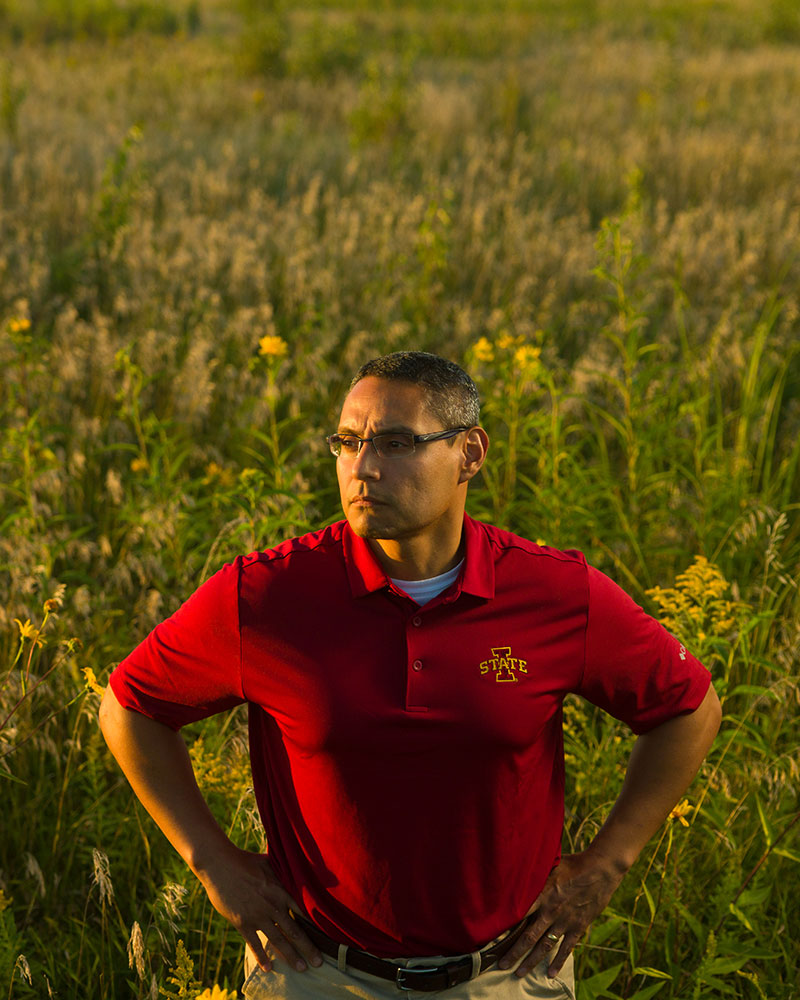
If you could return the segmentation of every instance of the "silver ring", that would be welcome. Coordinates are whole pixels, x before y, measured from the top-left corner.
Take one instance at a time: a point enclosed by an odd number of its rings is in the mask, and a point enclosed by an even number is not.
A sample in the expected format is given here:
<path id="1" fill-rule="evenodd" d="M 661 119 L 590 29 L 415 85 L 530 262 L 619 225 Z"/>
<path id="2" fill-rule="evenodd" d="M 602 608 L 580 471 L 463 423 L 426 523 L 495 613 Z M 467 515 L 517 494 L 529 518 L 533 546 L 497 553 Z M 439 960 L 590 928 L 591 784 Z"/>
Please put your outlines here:
<path id="1" fill-rule="evenodd" d="M 547 932 L 545 936 L 548 940 L 555 942 L 560 939 L 560 935 L 551 932 Z"/>

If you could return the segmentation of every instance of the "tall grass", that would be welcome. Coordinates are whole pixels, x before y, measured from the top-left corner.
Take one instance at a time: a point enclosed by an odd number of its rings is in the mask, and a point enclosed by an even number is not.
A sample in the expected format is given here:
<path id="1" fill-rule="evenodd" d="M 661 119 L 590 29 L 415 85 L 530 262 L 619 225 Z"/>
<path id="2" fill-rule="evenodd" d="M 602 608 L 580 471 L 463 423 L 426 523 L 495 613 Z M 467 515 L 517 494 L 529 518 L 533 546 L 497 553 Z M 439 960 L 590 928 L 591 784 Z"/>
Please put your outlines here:
<path id="1" fill-rule="evenodd" d="M 431 348 L 465 362 L 481 384 L 491 459 L 470 497 L 470 512 L 535 539 L 581 549 L 706 660 L 725 709 L 724 727 L 699 778 L 589 934 L 577 955 L 581 997 L 790 997 L 796 994 L 798 821 L 797 653 L 800 646 L 800 362 L 798 358 L 800 69 L 792 6 L 779 2 L 526 3 L 364 3 L 159 5 L 164 21 L 147 20 L 145 5 L 4 2 L 0 6 L 0 772 L 4 804 L 0 837 L 0 997 L 194 997 L 205 987 L 239 985 L 242 947 L 135 801 L 107 753 L 96 725 L 96 706 L 111 667 L 222 562 L 340 516 L 332 466 L 324 444 L 353 370 L 365 358 L 396 348 Z M 572 700 L 565 711 L 570 782 L 565 846 L 586 844 L 618 790 L 630 738 L 611 720 Z M 241 845 L 263 846 L 248 777 L 245 718 L 238 712 L 187 731 L 195 768 L 216 813 Z"/>

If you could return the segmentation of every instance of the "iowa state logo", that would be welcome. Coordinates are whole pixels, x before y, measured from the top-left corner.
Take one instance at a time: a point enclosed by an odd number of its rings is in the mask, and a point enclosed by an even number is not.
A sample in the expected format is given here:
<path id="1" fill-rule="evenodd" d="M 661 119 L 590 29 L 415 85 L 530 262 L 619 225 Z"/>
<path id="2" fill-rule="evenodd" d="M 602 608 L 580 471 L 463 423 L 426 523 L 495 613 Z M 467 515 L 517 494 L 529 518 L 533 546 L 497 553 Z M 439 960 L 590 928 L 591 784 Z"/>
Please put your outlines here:
<path id="1" fill-rule="evenodd" d="M 496 682 L 518 682 L 518 673 L 527 674 L 527 660 L 511 656 L 511 647 L 493 647 L 491 651 L 492 657 L 480 663 L 480 669 L 482 674 L 492 673 Z"/>

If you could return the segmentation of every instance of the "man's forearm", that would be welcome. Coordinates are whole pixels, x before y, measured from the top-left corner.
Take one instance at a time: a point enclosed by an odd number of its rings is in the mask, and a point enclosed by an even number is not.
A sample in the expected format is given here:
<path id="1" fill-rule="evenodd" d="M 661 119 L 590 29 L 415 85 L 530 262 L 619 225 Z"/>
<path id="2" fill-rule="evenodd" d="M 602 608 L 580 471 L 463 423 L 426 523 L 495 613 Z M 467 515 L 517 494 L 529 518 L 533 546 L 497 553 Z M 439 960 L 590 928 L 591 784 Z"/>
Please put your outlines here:
<path id="1" fill-rule="evenodd" d="M 271 962 L 260 933 L 298 970 L 321 963 L 321 956 L 290 913 L 291 899 L 276 878 L 267 857 L 237 848 L 225 834 L 211 812 L 197 784 L 187 749 L 181 736 L 162 724 L 122 707 L 109 686 L 101 704 L 100 723 L 105 739 L 137 796 L 173 846 L 201 881 L 214 908 L 237 929 L 252 950 L 260 966 L 267 971 Z"/>
<path id="2" fill-rule="evenodd" d="M 197 874 L 209 863 L 214 854 L 232 845 L 213 816 L 198 787 L 185 744 L 181 736 L 164 725 L 121 706 L 109 686 L 100 707 L 100 725 L 108 745 L 139 799 L 167 838 L 193 871 Z"/>
<path id="3" fill-rule="evenodd" d="M 640 736 L 632 749 L 622 789 L 608 817 L 589 848 L 591 852 L 603 856 L 621 871 L 628 871 L 650 838 L 654 835 L 695 776 L 719 728 L 721 711 L 718 699 L 712 685 L 698 709 L 691 713 L 677 717 Z"/>
<path id="4" fill-rule="evenodd" d="M 588 848 L 578 854 L 564 855 L 560 863 L 551 873 L 542 891 L 530 910 L 531 918 L 525 931 L 500 963 L 501 968 L 510 967 L 528 952 L 516 971 L 517 976 L 523 976 L 553 950 L 553 941 L 561 939 L 556 956 L 550 956 L 549 975 L 556 975 L 574 946 L 590 924 L 604 909 L 623 877 L 684 792 L 699 768 L 718 730 L 721 712 L 716 694 L 711 686 L 701 705 L 693 712 L 673 719 L 638 738 L 632 751 L 622 789 L 606 821 Z"/>

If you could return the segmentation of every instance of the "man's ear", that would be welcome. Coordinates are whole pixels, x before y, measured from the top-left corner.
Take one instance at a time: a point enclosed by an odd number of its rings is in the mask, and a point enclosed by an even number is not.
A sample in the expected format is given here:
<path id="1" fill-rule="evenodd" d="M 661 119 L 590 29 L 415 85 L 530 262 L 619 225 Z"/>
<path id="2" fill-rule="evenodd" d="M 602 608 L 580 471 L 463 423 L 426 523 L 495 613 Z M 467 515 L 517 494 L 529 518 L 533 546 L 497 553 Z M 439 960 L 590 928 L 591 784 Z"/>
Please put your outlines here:
<path id="1" fill-rule="evenodd" d="M 463 447 L 464 460 L 460 475 L 459 482 L 468 482 L 477 474 L 485 461 L 489 445 L 489 436 L 480 425 L 472 428 L 467 432 Z"/>

